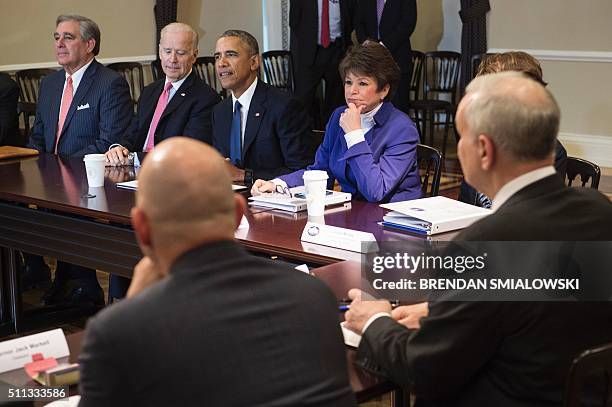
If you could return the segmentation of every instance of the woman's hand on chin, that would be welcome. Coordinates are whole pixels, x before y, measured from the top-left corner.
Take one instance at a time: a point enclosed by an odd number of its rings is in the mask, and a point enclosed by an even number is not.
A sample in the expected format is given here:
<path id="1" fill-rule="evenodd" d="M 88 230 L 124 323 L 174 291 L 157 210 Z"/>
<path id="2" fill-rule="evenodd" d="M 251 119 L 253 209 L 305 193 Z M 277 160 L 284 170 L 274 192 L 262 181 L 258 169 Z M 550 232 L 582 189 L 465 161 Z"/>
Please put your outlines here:
<path id="1" fill-rule="evenodd" d="M 341 127 L 345 133 L 361 129 L 361 114 L 365 106 L 363 105 L 357 106 L 353 103 L 349 103 L 347 107 L 340 117 L 339 123 Z"/>

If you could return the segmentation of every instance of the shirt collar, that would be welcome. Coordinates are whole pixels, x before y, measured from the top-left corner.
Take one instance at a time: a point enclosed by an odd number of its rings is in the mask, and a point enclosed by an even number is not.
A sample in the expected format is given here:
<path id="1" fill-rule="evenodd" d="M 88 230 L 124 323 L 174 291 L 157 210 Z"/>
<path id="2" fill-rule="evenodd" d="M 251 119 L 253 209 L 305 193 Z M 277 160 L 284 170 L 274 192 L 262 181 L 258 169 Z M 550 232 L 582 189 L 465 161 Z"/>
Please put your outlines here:
<path id="1" fill-rule="evenodd" d="M 492 211 L 496 211 L 509 199 L 520 190 L 531 184 L 556 173 L 555 168 L 551 165 L 532 170 L 518 177 L 505 184 L 497 193 L 493 200 Z"/>
<path id="2" fill-rule="evenodd" d="M 71 75 L 69 75 L 66 71 L 65 73 L 65 77 L 66 79 L 70 76 L 72 77 L 73 89 L 76 90 L 85 72 L 91 64 L 92 63 L 94 59 L 92 58 L 91 60 Z"/>
<path id="3" fill-rule="evenodd" d="M 380 102 L 375 108 L 368 112 L 360 115 L 361 119 L 361 125 L 363 129 L 368 128 L 368 129 L 374 126 L 375 124 L 374 117 L 378 112 L 384 103 Z"/>
<path id="4" fill-rule="evenodd" d="M 172 83 L 172 87 L 174 91 L 176 91 L 180 88 L 184 81 L 188 78 L 191 73 L 191 69 L 188 74 L 183 78 L 180 80 L 173 82 Z M 164 89 L 168 82 L 170 82 L 168 78 L 166 77 L 164 85 Z"/>
<path id="5" fill-rule="evenodd" d="M 238 100 L 244 110 L 242 111 L 248 111 L 251 102 L 256 88 L 257 82 L 257 76 L 253 82 L 240 97 L 236 99 L 232 91 L 232 112 L 235 105 L 236 100 Z"/>

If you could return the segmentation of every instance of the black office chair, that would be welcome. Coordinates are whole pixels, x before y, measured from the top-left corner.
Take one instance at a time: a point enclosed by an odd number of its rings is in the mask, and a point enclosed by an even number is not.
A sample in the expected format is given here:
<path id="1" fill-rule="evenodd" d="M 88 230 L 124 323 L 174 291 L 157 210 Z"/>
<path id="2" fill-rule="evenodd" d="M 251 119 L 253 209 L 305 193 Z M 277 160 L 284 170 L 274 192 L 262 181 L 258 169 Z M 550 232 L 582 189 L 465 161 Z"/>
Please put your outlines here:
<path id="1" fill-rule="evenodd" d="M 423 197 L 430 197 L 437 196 L 439 192 L 442 166 L 442 155 L 439 150 L 433 147 L 421 144 L 417 144 L 417 160 L 421 182 L 421 186 Z"/>
<path id="2" fill-rule="evenodd" d="M 195 63 L 193 66 L 199 78 L 203 80 L 207 84 L 214 90 L 222 97 L 226 97 L 226 93 L 217 79 L 216 73 L 215 60 L 213 56 L 203 56 L 197 58 Z"/>
<path id="3" fill-rule="evenodd" d="M 136 108 L 140 96 L 144 87 L 144 78 L 142 65 L 137 62 L 122 62 L 118 63 L 112 63 L 107 65 L 107 67 L 115 71 L 125 78 L 129 86 L 132 100 L 134 104 L 134 108 Z"/>
<path id="4" fill-rule="evenodd" d="M 161 66 L 161 61 L 158 59 L 151 61 L 150 66 L 151 71 L 153 79 L 153 81 L 157 81 L 159 79 L 164 78 L 165 75 Z"/>
<path id="5" fill-rule="evenodd" d="M 448 136 L 451 127 L 454 123 L 454 116 L 456 108 L 457 88 L 461 62 L 461 54 L 449 51 L 426 52 L 422 68 L 423 72 L 423 90 L 422 99 L 410 102 L 410 108 L 413 113 L 413 118 L 420 135 L 421 143 L 425 143 L 429 134 L 429 144 L 433 146 L 435 126 L 444 125 L 444 136 L 442 150 L 442 155 L 445 155 Z M 442 113 L 444 114 L 445 120 L 435 119 Z"/>
<path id="6" fill-rule="evenodd" d="M 598 347 L 584 351 L 577 357 L 573 361 L 568 375 L 564 403 L 564 407 L 578 407 L 583 405 L 582 400 L 585 381 L 590 381 L 599 378 L 604 386 L 604 392 L 599 406 L 606 407 L 612 406 L 612 342 Z"/>
<path id="7" fill-rule="evenodd" d="M 595 164 L 586 160 L 574 157 L 567 157 L 566 181 L 568 186 L 572 186 L 572 184 L 578 175 L 580 176 L 581 187 L 585 187 L 590 178 L 590 186 L 591 188 L 598 189 L 601 176 L 601 169 Z"/>
<path id="8" fill-rule="evenodd" d="M 262 54 L 262 62 L 264 71 L 265 81 L 272 86 L 283 90 L 292 92 L 295 90 L 294 79 L 294 71 L 292 55 L 290 51 L 282 50 L 278 50 L 276 51 L 267 51 Z"/>
<path id="9" fill-rule="evenodd" d="M 309 150 L 311 155 L 312 161 L 313 162 L 314 162 L 314 158 L 317 150 L 323 141 L 325 133 L 325 131 L 321 130 L 311 130 L 311 136 L 309 140 Z"/>
<path id="10" fill-rule="evenodd" d="M 15 72 L 15 76 L 20 90 L 20 99 L 18 105 L 18 114 L 23 116 L 25 146 L 28 142 L 30 129 L 30 118 L 34 117 L 36 113 L 36 109 L 41 80 L 46 76 L 57 71 L 53 69 L 26 69 Z"/>

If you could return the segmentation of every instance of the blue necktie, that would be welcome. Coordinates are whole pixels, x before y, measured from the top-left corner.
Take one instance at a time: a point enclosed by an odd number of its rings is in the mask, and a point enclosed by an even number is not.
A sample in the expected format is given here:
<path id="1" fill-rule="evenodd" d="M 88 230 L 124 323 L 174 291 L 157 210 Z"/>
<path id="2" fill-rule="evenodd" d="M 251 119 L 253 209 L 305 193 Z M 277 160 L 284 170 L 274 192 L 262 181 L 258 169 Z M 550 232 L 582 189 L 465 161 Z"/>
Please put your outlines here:
<path id="1" fill-rule="evenodd" d="M 489 210 L 492 206 L 492 202 L 489 197 L 488 198 L 485 194 L 478 192 L 477 195 L 477 201 L 479 205 L 480 206 L 484 208 L 489 208 Z"/>
<path id="2" fill-rule="evenodd" d="M 242 142 L 241 137 L 241 105 L 238 100 L 236 100 L 234 110 L 231 127 L 230 138 L 230 159 L 233 164 L 240 167 Z"/>

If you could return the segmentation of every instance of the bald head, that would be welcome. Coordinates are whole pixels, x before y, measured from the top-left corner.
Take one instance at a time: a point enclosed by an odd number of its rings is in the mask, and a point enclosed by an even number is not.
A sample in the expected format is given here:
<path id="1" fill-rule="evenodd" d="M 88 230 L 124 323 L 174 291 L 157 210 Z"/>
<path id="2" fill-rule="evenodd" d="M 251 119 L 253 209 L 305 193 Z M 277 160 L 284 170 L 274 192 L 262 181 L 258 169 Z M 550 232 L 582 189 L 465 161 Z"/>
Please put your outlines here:
<path id="1" fill-rule="evenodd" d="M 150 245 L 156 253 L 165 250 L 183 252 L 206 242 L 233 238 L 235 226 L 235 200 L 224 160 L 213 148 L 199 141 L 182 137 L 173 137 L 159 144 L 146 158 L 139 174 L 139 187 L 136 198 L 136 207 L 133 213 L 133 219 L 138 213 L 145 218 L 150 237 Z"/>
<path id="2" fill-rule="evenodd" d="M 552 155 L 559 127 L 560 115 L 559 108 L 553 96 L 542 85 L 522 74 L 515 72 L 504 72 L 476 77 L 466 89 L 466 95 L 462 101 L 458 110 L 458 116 L 462 116 L 471 134 L 486 134 L 492 139 L 498 149 L 518 161 L 535 161 L 545 159 Z"/>

